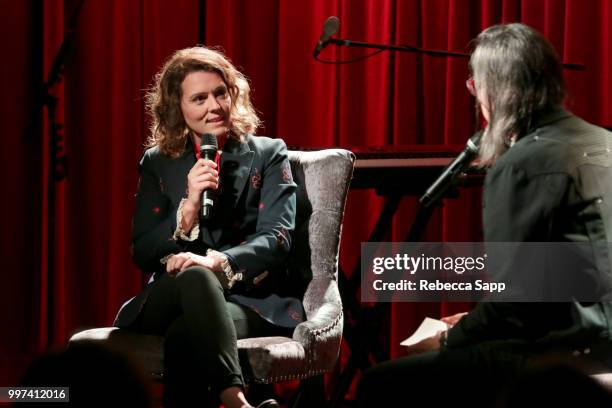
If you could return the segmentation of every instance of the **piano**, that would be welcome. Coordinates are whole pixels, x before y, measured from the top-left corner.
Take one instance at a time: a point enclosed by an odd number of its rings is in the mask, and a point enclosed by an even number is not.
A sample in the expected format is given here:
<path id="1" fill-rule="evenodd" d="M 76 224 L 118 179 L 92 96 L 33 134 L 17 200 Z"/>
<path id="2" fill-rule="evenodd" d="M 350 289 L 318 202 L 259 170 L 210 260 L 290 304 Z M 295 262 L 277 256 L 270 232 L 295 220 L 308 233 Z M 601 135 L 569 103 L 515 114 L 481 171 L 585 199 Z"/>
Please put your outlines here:
<path id="1" fill-rule="evenodd" d="M 462 145 L 405 145 L 401 146 L 387 146 L 355 147 L 350 150 L 356 155 L 355 168 L 403 168 L 426 167 L 443 167 L 449 164 L 451 160 L 459 154 L 464 146 Z"/>
<path id="2" fill-rule="evenodd" d="M 442 171 L 462 150 L 463 146 L 459 145 L 447 146 L 416 145 L 414 146 L 370 147 L 363 148 L 359 147 L 351 149 L 356 157 L 353 179 L 351 183 L 351 189 L 375 189 L 378 195 L 421 195 Z"/>
<path id="3" fill-rule="evenodd" d="M 420 196 L 463 149 L 465 145 L 455 144 L 453 145 L 421 145 L 377 146 L 344 148 L 353 152 L 356 157 L 351 189 L 375 189 L 376 193 L 383 196 L 396 195 L 413 195 Z M 477 168 L 472 168 L 467 174 L 460 176 L 457 185 L 464 186 L 477 186 L 482 184 L 483 172 Z M 289 150 L 319 150 L 323 148 L 313 148 L 298 146 L 290 146 Z"/>

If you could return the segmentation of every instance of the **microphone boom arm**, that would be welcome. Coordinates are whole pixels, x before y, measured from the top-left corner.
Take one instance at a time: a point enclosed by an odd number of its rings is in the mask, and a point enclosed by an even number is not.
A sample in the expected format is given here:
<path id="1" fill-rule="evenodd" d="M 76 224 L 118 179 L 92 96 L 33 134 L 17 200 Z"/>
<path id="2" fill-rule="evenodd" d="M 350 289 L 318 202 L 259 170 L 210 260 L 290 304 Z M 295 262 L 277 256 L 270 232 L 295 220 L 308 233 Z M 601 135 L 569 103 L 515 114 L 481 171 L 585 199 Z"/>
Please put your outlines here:
<path id="1" fill-rule="evenodd" d="M 324 47 L 329 44 L 333 44 L 337 46 L 342 46 L 362 48 L 368 48 L 382 50 L 389 50 L 394 51 L 409 52 L 427 55 L 435 57 L 451 57 L 470 58 L 470 54 L 462 52 L 421 48 L 409 45 L 402 45 L 384 44 L 356 41 L 330 37 L 323 46 Z M 584 64 L 578 63 L 562 63 L 563 68 L 571 70 L 583 70 L 586 68 Z M 318 59 L 316 55 L 314 59 Z"/>
<path id="2" fill-rule="evenodd" d="M 449 56 L 458 57 L 469 58 L 471 54 L 451 51 L 436 50 L 420 48 L 408 45 L 396 45 L 372 43 L 366 42 L 356 41 L 334 38 L 329 38 L 327 42 L 334 45 L 339 46 L 366 48 L 407 52 L 419 53 L 439 57 Z"/>

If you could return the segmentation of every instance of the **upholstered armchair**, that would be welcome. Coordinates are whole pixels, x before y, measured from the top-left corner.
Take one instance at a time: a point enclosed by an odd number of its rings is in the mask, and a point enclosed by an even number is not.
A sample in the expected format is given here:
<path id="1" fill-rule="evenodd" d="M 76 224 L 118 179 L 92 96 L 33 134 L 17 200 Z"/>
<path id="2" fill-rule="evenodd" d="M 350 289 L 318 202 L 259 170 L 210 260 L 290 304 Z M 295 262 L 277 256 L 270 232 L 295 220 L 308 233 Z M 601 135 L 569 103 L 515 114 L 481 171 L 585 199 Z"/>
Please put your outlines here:
<path id="1" fill-rule="evenodd" d="M 292 272 L 307 282 L 303 302 L 307 319 L 295 328 L 292 338 L 282 337 L 269 337 L 238 339 L 238 347 L 245 378 L 251 383 L 270 384 L 288 380 L 318 379 L 315 383 L 322 384 L 321 377 L 335 366 L 339 353 L 343 327 L 343 312 L 338 286 L 338 255 L 345 204 L 353 169 L 354 154 L 341 148 L 307 152 L 290 151 L 289 156 L 295 181 L 298 186 L 297 199 L 296 231 L 289 266 Z M 73 335 L 68 343 L 95 342 L 130 355 L 140 364 L 147 374 L 158 380 L 163 380 L 163 337 L 137 334 L 116 328 L 109 327 L 86 330 Z"/>

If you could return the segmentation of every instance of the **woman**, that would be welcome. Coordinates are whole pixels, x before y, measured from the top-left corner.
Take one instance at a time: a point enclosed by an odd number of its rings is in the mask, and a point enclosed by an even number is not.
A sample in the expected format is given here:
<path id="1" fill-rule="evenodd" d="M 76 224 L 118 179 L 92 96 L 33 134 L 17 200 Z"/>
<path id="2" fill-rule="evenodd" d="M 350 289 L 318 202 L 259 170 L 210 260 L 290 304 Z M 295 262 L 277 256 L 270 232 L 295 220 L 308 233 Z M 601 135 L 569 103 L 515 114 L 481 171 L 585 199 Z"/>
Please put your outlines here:
<path id="1" fill-rule="evenodd" d="M 612 165 L 612 136 L 610 132 L 587 123 L 562 108 L 565 92 L 560 61 L 551 44 L 536 31 L 522 24 L 507 24 L 488 28 L 478 36 L 470 64 L 473 77 L 466 83 L 487 123 L 481 146 L 481 163 L 490 167 L 485 180 L 483 218 L 485 242 L 575 242 L 598 243 L 600 251 L 593 260 L 605 286 L 612 276 Z M 600 364 L 609 364 L 612 350 L 612 303 L 600 300 L 595 302 L 535 303 L 480 303 L 470 312 L 443 319 L 451 328 L 419 343 L 409 350 L 414 356 L 378 365 L 365 374 L 358 389 L 364 406 L 383 405 L 386 398 L 397 394 L 397 389 L 404 389 L 407 401 L 426 399 L 434 405 L 468 403 L 472 406 L 493 406 L 501 388 L 534 362 L 553 354 L 567 362 L 572 354 Z M 587 270 L 579 270 L 582 280 L 590 280 Z"/>
<path id="2" fill-rule="evenodd" d="M 226 407 L 250 407 L 244 395 L 244 382 L 239 363 L 236 339 L 278 334 L 287 336 L 303 318 L 303 309 L 296 293 L 287 293 L 287 275 L 284 262 L 290 250 L 296 210 L 295 191 L 285 145 L 281 140 L 252 136 L 260 122 L 251 103 L 248 80 L 219 52 L 202 46 L 177 51 L 163 66 L 147 96 L 147 106 L 151 121 L 149 145 L 140 163 L 141 175 L 137 194 L 133 230 L 133 258 L 142 271 L 153 274 L 152 280 L 143 291 L 120 310 L 114 325 L 140 332 L 165 336 L 165 403 L 170 406 L 192 406 L 206 401 L 209 390 L 209 404 L 218 403 L 217 396 Z M 201 158 L 199 149 L 203 137 L 217 141 L 220 149 L 215 161 Z M 215 192 L 212 217 L 200 220 L 202 192 Z M 266 401 L 264 406 L 276 406 L 275 401 Z"/>

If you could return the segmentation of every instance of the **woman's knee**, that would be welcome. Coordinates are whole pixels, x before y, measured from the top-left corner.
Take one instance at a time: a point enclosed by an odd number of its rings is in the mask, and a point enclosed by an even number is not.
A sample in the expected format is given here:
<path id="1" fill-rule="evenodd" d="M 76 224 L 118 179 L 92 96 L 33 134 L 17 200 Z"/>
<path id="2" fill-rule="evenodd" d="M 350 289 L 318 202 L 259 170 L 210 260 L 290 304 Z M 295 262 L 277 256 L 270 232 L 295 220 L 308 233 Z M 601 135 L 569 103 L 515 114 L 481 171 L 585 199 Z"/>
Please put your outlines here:
<path id="1" fill-rule="evenodd" d="M 184 288 L 192 288 L 197 287 L 212 291 L 224 291 L 219 281 L 215 275 L 210 269 L 200 266 L 192 266 L 176 274 L 175 278 L 178 286 Z"/>

